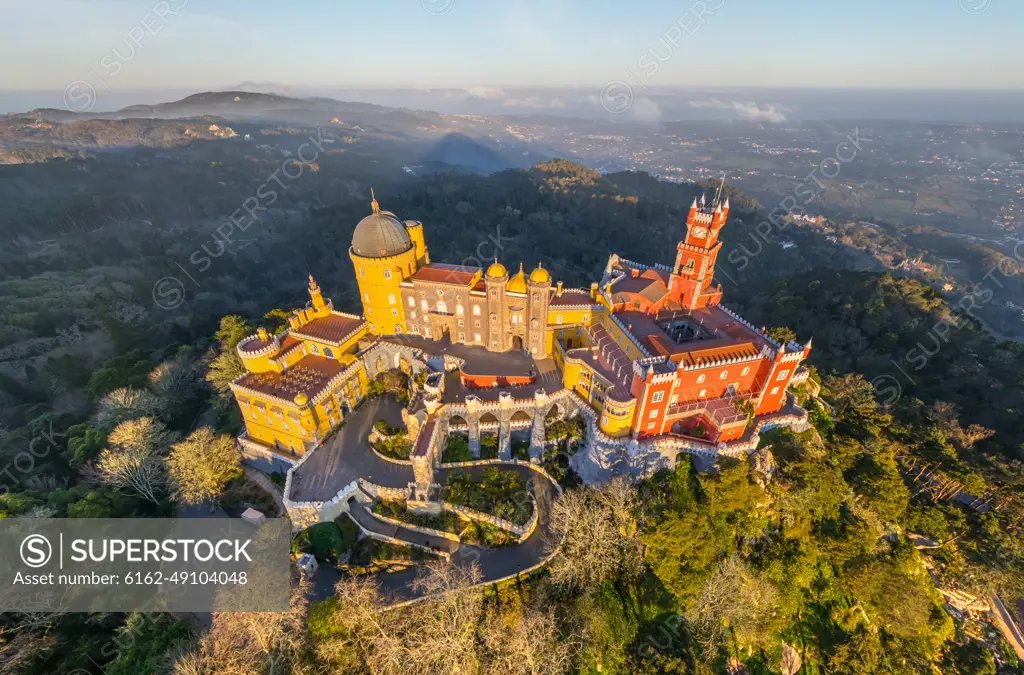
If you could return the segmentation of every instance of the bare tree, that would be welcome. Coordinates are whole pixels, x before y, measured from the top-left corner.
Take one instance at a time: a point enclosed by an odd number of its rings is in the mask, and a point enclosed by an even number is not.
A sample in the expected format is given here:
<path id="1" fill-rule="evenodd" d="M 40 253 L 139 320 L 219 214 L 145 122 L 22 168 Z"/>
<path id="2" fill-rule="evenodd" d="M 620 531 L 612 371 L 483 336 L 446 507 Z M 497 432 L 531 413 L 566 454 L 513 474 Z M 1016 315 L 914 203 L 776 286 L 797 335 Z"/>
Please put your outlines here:
<path id="1" fill-rule="evenodd" d="M 202 382 L 201 375 L 202 366 L 198 359 L 191 353 L 183 352 L 168 360 L 161 363 L 154 368 L 148 376 L 150 389 L 156 394 L 165 409 L 173 414 L 177 413 L 196 395 Z"/>
<path id="2" fill-rule="evenodd" d="M 161 407 L 159 399 L 146 390 L 135 389 L 130 387 L 123 387 L 112 391 L 103 396 L 98 403 L 97 410 L 93 417 L 92 424 L 96 427 L 105 431 L 110 431 L 122 422 L 143 417 L 157 417 L 161 411 Z"/>
<path id="3" fill-rule="evenodd" d="M 719 647 L 727 643 L 727 631 L 731 631 L 732 636 L 740 647 L 756 644 L 768 633 L 767 626 L 778 606 L 778 593 L 771 583 L 756 576 L 746 565 L 740 557 L 734 555 L 721 562 L 705 583 L 700 594 L 686 615 L 695 637 L 703 649 L 705 658 L 711 660 L 715 658 Z"/>
<path id="4" fill-rule="evenodd" d="M 363 578 L 342 579 L 336 586 L 338 607 L 333 619 L 338 628 L 337 635 L 319 645 L 319 655 L 337 668 L 344 666 L 357 670 L 350 661 L 357 657 L 368 672 L 384 675 L 401 674 L 409 672 L 452 675 L 478 672 L 479 666 L 476 651 L 477 630 L 483 610 L 483 593 L 478 587 L 480 572 L 476 566 L 459 566 L 443 560 L 428 563 L 424 574 L 415 581 L 415 588 L 425 596 L 422 601 L 392 609 L 387 608 L 388 600 L 382 596 L 374 581 Z"/>
<path id="5" fill-rule="evenodd" d="M 167 483 L 166 470 L 163 457 L 174 437 L 163 424 L 149 417 L 122 422 L 108 436 L 109 447 L 101 452 L 96 465 L 97 475 L 100 481 L 120 490 L 128 491 L 155 503 L 159 503 L 158 495 L 164 492 Z"/>
<path id="6" fill-rule="evenodd" d="M 221 612 L 212 614 L 212 625 L 193 649 L 177 657 L 173 665 L 173 675 L 281 675 L 302 673 L 300 659 L 308 645 L 306 626 L 308 603 L 305 596 L 309 589 L 309 581 L 301 581 L 292 591 L 289 612 Z"/>
<path id="7" fill-rule="evenodd" d="M 589 588 L 616 574 L 635 575 L 642 568 L 642 553 L 635 516 L 637 504 L 635 492 L 624 478 L 619 477 L 598 488 L 586 488 L 568 491 L 553 504 L 551 511 L 551 526 L 557 537 L 548 544 L 551 551 L 558 551 L 549 568 L 553 582 L 576 588 Z"/>
<path id="8" fill-rule="evenodd" d="M 527 607 L 518 613 L 493 613 L 484 625 L 482 635 L 484 671 L 494 673 L 507 673 L 517 675 L 557 675 L 569 671 L 579 648 L 579 643 L 574 635 L 560 636 L 553 609 L 541 610 Z"/>
<path id="9" fill-rule="evenodd" d="M 217 435 L 208 427 L 200 427 L 179 443 L 173 445 L 167 460 L 167 467 L 175 499 L 186 504 L 197 504 L 218 497 L 228 482 L 240 474 L 240 457 L 233 438 L 225 434 Z"/>

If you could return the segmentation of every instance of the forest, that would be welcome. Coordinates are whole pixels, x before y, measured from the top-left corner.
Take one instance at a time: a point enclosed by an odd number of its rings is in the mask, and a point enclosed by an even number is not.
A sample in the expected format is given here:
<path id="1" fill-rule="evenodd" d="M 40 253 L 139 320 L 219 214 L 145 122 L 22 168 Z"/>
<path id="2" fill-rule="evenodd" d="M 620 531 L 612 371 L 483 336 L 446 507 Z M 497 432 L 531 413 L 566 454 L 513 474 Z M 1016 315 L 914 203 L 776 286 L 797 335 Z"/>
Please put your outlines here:
<path id="1" fill-rule="evenodd" d="M 1024 371 L 1021 345 L 991 338 L 971 313 L 917 280 L 854 270 L 857 254 L 804 229 L 765 232 L 761 205 L 727 188 L 733 207 L 720 258 L 726 305 L 776 333 L 812 340 L 815 388 L 799 392 L 815 426 L 802 434 L 772 431 L 749 462 L 723 461 L 717 471 L 700 475 L 685 461 L 634 486 L 616 481 L 600 488 L 571 487 L 558 503 L 555 519 L 565 541 L 548 569 L 510 584 L 472 589 L 473 572 L 431 563 L 418 583 L 442 596 L 395 612 L 369 575 L 347 575 L 330 601 L 310 604 L 297 588 L 292 611 L 278 615 L 216 614 L 206 632 L 172 615 L 0 615 L 0 673 L 226 673 L 431 672 L 614 673 L 1024 673 L 1021 662 L 982 614 L 955 606 L 948 594 L 1019 603 L 1024 592 L 1021 521 Z M 338 310 L 359 311 L 347 248 L 355 223 L 369 212 L 368 201 L 339 191 L 344 180 L 328 164 L 297 182 L 288 205 L 212 265 L 174 309 L 157 306 L 152 288 L 215 232 L 218 211 L 238 205 L 212 198 L 190 223 L 153 210 L 162 189 L 139 178 L 124 218 L 104 201 L 77 204 L 73 222 L 104 224 L 46 232 L 56 244 L 3 254 L 0 269 L 0 467 L 0 517 L 164 517 L 212 501 L 229 514 L 240 504 L 266 499 L 226 449 L 240 424 L 225 385 L 242 371 L 233 346 L 259 324 L 277 330 L 288 310 L 305 302 L 306 273 L 312 272 Z M 375 190 L 383 208 L 424 223 L 432 260 L 465 264 L 539 262 L 570 287 L 598 278 L 610 252 L 644 262 L 667 262 L 693 196 L 709 186 L 663 184 L 644 174 L 600 174 L 567 161 L 554 161 L 529 169 L 477 175 L 442 172 Z M 67 222 L 64 204 L 53 219 L 34 211 L 34 224 Z M 258 172 L 240 171 L 234 199 Z"/>

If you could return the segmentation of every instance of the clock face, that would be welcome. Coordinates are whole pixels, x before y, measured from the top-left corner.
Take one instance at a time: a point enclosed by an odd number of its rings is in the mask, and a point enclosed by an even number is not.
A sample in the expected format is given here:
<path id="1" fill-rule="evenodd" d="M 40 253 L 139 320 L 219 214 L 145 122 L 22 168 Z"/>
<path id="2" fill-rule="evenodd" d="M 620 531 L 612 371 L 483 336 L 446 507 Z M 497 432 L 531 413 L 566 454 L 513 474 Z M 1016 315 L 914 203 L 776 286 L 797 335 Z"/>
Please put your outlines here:
<path id="1" fill-rule="evenodd" d="M 697 226 L 693 229 L 692 233 L 695 238 L 705 238 L 708 232 L 706 228 Z"/>

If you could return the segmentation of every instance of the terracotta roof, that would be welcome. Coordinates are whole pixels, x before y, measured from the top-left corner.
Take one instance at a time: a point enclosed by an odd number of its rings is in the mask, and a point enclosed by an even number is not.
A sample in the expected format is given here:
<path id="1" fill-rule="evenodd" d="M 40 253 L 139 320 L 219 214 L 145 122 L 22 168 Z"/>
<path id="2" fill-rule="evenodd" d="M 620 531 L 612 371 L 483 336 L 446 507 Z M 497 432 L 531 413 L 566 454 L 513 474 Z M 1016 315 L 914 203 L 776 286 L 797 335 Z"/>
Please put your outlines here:
<path id="1" fill-rule="evenodd" d="M 672 361 L 677 364 L 681 362 L 685 365 L 695 365 L 705 362 L 730 358 L 745 358 L 756 357 L 760 352 L 753 343 L 747 342 L 740 343 L 717 344 L 680 353 L 672 356 Z M 714 343 L 729 342 L 716 340 L 708 343 Z"/>
<path id="2" fill-rule="evenodd" d="M 454 265 L 442 263 L 432 263 L 422 267 L 411 276 L 413 280 L 435 283 L 441 283 L 464 286 L 468 285 L 481 270 L 477 267 Z"/>
<path id="3" fill-rule="evenodd" d="M 334 314 L 313 320 L 292 332 L 298 335 L 329 342 L 340 343 L 347 336 L 360 327 L 365 322 L 360 318 L 355 318 Z"/>
<path id="4" fill-rule="evenodd" d="M 624 278 L 618 281 L 612 286 L 613 300 L 616 304 L 629 302 L 634 295 L 639 295 L 652 304 L 657 303 L 668 294 L 668 288 L 656 273 L 649 276 L 645 274 L 640 276 Z"/>
<path id="5" fill-rule="evenodd" d="M 244 352 L 256 352 L 273 344 L 273 338 L 271 337 L 266 340 L 262 340 L 258 338 L 239 345 L 239 349 Z"/>
<path id="6" fill-rule="evenodd" d="M 595 304 L 591 298 L 589 292 L 566 291 L 559 295 L 552 296 L 548 306 L 581 305 L 586 305 Z"/>
<path id="7" fill-rule="evenodd" d="M 283 372 L 248 373 L 237 381 L 237 385 L 265 394 L 292 401 L 297 393 L 305 394 L 311 400 L 323 391 L 330 379 L 342 371 L 344 367 L 339 361 L 319 356 L 307 355 L 290 368 Z"/>
<path id="8" fill-rule="evenodd" d="M 633 311 L 615 312 L 616 316 L 652 356 L 669 356 L 677 365 L 681 360 L 686 366 L 713 359 L 756 356 L 760 351 L 761 339 L 758 334 L 737 321 L 719 308 L 712 307 L 685 313 L 690 321 L 698 325 L 712 337 L 690 342 L 677 343 L 656 322 L 656 317 Z"/>

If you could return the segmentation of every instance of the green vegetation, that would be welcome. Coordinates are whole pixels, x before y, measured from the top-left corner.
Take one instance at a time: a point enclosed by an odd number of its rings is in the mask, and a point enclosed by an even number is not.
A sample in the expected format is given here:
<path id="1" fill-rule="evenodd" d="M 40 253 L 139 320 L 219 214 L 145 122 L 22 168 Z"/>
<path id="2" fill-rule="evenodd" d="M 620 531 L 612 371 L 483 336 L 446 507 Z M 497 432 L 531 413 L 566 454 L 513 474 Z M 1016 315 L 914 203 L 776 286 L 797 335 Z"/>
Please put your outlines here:
<path id="1" fill-rule="evenodd" d="M 298 552 L 309 553 L 315 556 L 319 562 L 330 564 L 337 563 L 340 556 L 352 550 L 356 543 L 359 531 L 357 526 L 345 514 L 332 522 L 319 523 L 299 532 L 293 539 L 292 546 L 293 553 Z"/>
<path id="2" fill-rule="evenodd" d="M 480 459 L 495 459 L 499 458 L 499 439 L 497 433 L 483 432 L 480 435 Z"/>
<path id="3" fill-rule="evenodd" d="M 374 450 L 387 457 L 400 460 L 408 460 L 414 445 L 406 438 L 406 429 L 390 426 L 386 420 L 378 420 L 374 425 L 374 431 L 379 435 L 378 439 L 371 444 Z"/>
<path id="4" fill-rule="evenodd" d="M 458 516 L 449 512 L 443 512 L 437 515 L 417 514 L 410 511 L 403 502 L 383 500 L 375 502 L 373 506 L 373 512 L 382 515 L 413 525 L 457 534 L 460 530 Z"/>
<path id="5" fill-rule="evenodd" d="M 448 473 L 444 486 L 444 500 L 455 505 L 466 507 L 510 521 L 518 525 L 523 525 L 528 522 L 532 514 L 532 506 L 525 480 L 515 471 L 500 469 L 494 466 L 488 466 L 477 472 L 469 472 L 457 468 Z"/>
<path id="6" fill-rule="evenodd" d="M 459 433 L 450 433 L 446 439 L 444 448 L 442 454 L 442 463 L 449 463 L 470 461 L 474 459 L 470 451 L 468 437 Z"/>

